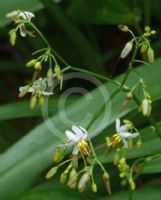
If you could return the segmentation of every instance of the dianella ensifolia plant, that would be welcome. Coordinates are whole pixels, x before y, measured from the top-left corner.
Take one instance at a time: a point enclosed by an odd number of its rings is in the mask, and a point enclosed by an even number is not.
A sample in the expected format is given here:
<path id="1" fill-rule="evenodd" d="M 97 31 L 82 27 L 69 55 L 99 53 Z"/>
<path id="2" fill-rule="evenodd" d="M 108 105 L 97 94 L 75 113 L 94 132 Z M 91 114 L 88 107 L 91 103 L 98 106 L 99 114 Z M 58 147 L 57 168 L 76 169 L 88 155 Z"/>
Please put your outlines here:
<path id="1" fill-rule="evenodd" d="M 131 39 L 125 45 L 120 55 L 120 59 L 124 59 L 131 54 L 131 58 L 126 72 L 122 82 L 119 82 L 107 77 L 83 69 L 72 67 L 55 51 L 41 32 L 32 21 L 35 16 L 33 13 L 26 11 L 16 10 L 7 14 L 7 18 L 13 21 L 14 27 L 9 31 L 10 41 L 11 45 L 15 46 L 18 35 L 25 37 L 27 36 L 35 38 L 39 36 L 44 41 L 45 47 L 32 53 L 33 58 L 27 62 L 26 67 L 29 68 L 34 68 L 33 76 L 28 84 L 19 88 L 19 97 L 22 97 L 28 93 L 31 93 L 30 107 L 34 108 L 36 104 L 42 105 L 44 102 L 44 96 L 53 95 L 54 91 L 55 81 L 60 81 L 60 90 L 63 86 L 63 73 L 70 70 L 80 71 L 81 72 L 92 75 L 105 81 L 109 81 L 115 85 L 118 90 L 114 95 L 119 95 L 119 91 L 122 91 L 126 93 L 126 98 L 122 105 L 122 112 L 128 105 L 129 101 L 135 101 L 138 106 L 138 111 L 142 113 L 143 117 L 147 117 L 152 125 L 157 129 L 151 113 L 152 107 L 152 100 L 143 77 L 135 70 L 135 62 L 143 63 L 148 65 L 154 61 L 154 52 L 150 44 L 150 37 L 156 33 L 155 31 L 150 29 L 150 27 L 145 27 L 145 32 L 138 36 L 137 37 L 134 33 L 127 25 L 119 25 L 118 28 L 122 31 L 131 35 Z M 108 193 L 111 194 L 110 179 L 110 175 L 98 158 L 96 153 L 96 149 L 93 145 L 89 135 L 88 131 L 79 125 L 73 125 L 70 130 L 65 130 L 65 139 L 55 148 L 53 155 L 53 159 L 56 164 L 50 169 L 46 175 L 47 180 L 51 178 L 63 167 L 66 166 L 64 171 L 61 172 L 60 178 L 60 182 L 64 184 L 65 183 L 71 188 L 77 188 L 82 193 L 87 187 L 91 187 L 93 192 L 97 192 L 97 184 L 94 178 L 94 170 L 97 165 L 101 167 L 102 173 L 100 175 L 105 184 L 105 187 Z M 150 160 L 155 156 L 152 156 L 136 160 L 131 164 L 129 164 L 126 158 L 126 152 L 130 149 L 135 148 L 140 149 L 143 142 L 141 139 L 139 132 L 133 123 L 127 119 L 121 121 L 118 117 L 116 120 L 116 129 L 112 135 L 105 138 L 105 145 L 107 149 L 106 157 L 112 152 L 114 152 L 113 163 L 118 169 L 119 176 L 120 176 L 122 185 L 128 185 L 129 190 L 135 190 L 136 186 L 136 180 L 139 176 L 143 167 Z M 135 72 L 138 77 L 137 83 L 130 88 L 125 84 L 131 71 Z M 143 98 L 140 100 L 135 93 L 136 88 L 141 88 Z M 45 77 L 41 77 L 41 71 L 44 65 L 48 66 Z M 141 52 L 142 56 L 145 60 L 136 60 L 137 52 Z M 66 160 L 67 150 L 72 148 L 72 152 Z M 156 132 L 160 138 L 161 136 L 158 130 Z M 135 170 L 138 165 L 140 166 L 139 170 Z M 60 67 L 59 62 L 64 64 Z M 83 160 L 83 165 L 79 162 Z"/>

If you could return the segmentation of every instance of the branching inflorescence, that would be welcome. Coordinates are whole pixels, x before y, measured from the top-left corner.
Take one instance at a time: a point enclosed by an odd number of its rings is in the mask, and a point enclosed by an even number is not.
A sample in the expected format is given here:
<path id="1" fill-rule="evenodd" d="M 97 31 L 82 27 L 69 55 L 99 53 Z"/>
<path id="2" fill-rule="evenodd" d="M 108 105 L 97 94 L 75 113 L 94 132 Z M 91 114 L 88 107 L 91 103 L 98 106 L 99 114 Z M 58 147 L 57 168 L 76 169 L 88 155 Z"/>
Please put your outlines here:
<path id="1" fill-rule="evenodd" d="M 150 27 L 145 27 L 145 31 L 141 36 L 137 36 L 125 25 L 119 25 L 119 29 L 124 32 L 130 33 L 132 39 L 126 43 L 121 53 L 120 58 L 123 59 L 133 52 L 129 64 L 128 69 L 121 83 L 107 77 L 93 73 L 83 69 L 72 67 L 51 47 L 47 40 L 37 27 L 32 22 L 32 20 L 35 16 L 32 12 L 17 10 L 7 14 L 7 18 L 11 19 L 14 23 L 15 27 L 9 31 L 10 41 L 11 45 L 15 45 L 18 33 L 19 32 L 22 37 L 28 36 L 33 37 L 40 36 L 44 42 L 45 48 L 40 49 L 33 53 L 34 58 L 29 61 L 26 65 L 26 67 L 35 69 L 32 79 L 27 85 L 19 88 L 19 97 L 22 97 L 28 93 L 31 93 L 30 107 L 34 108 L 37 103 L 42 105 L 44 101 L 44 96 L 53 95 L 54 91 L 54 83 L 56 79 L 60 82 L 60 89 L 62 88 L 63 78 L 63 74 L 68 70 L 75 70 L 89 74 L 106 81 L 109 81 L 117 87 L 118 91 L 122 91 L 126 93 L 126 98 L 122 108 L 124 110 L 130 100 L 134 100 L 138 106 L 138 111 L 147 117 L 151 117 L 152 101 L 144 80 L 133 67 L 136 62 L 147 64 L 154 62 L 154 53 L 149 40 L 150 36 L 155 34 L 155 31 L 150 29 Z M 84 191 L 89 185 L 93 192 L 97 192 L 97 185 L 94 179 L 94 169 L 96 165 L 100 166 L 102 173 L 102 177 L 106 187 L 107 192 L 111 195 L 110 181 L 109 174 L 98 158 L 98 157 L 92 143 L 87 130 L 80 126 L 73 125 L 71 131 L 69 130 L 65 131 L 66 139 L 62 143 L 58 145 L 54 152 L 53 158 L 55 163 L 60 163 L 50 169 L 46 175 L 47 180 L 53 177 L 62 166 L 67 166 L 60 176 L 60 183 L 66 183 L 71 188 L 75 188 L 77 187 L 80 192 Z M 122 179 L 122 185 L 129 185 L 130 190 L 134 190 L 136 186 L 135 183 L 137 172 L 134 170 L 136 165 L 145 163 L 153 157 L 139 159 L 130 165 L 127 163 L 126 156 L 126 151 L 133 148 L 132 142 L 136 139 L 135 146 L 138 150 L 141 146 L 142 142 L 139 132 L 135 127 L 132 122 L 127 119 L 123 120 L 124 125 L 121 125 L 120 119 L 116 119 L 116 131 L 113 135 L 106 137 L 106 148 L 108 148 L 108 154 L 114 151 L 113 164 L 117 166 L 119 173 L 119 175 Z M 128 76 L 131 71 L 135 71 L 139 78 L 138 82 L 131 88 L 125 85 Z M 135 94 L 135 89 L 141 86 L 143 98 L 140 102 Z M 46 77 L 41 77 L 41 70 L 44 64 L 49 66 L 46 72 Z M 137 60 L 135 55 L 140 51 L 146 61 Z M 72 147 L 72 152 L 69 157 L 70 158 L 64 160 L 66 153 Z M 62 70 L 59 65 L 60 60 L 65 66 Z M 83 168 L 80 164 L 80 160 L 83 160 Z M 155 125 L 153 119 L 149 121 L 153 121 L 153 125 Z"/>

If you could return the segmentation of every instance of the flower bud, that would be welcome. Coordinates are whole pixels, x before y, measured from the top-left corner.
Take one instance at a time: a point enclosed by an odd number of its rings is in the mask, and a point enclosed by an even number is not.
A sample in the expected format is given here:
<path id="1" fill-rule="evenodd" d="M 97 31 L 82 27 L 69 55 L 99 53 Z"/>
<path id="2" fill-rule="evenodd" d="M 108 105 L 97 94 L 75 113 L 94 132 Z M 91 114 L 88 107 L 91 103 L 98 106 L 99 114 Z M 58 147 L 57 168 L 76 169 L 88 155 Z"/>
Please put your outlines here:
<path id="1" fill-rule="evenodd" d="M 72 166 L 70 163 L 69 165 L 65 170 L 62 174 L 61 172 L 60 181 L 60 183 L 63 184 L 66 182 L 68 174 Z"/>
<path id="2" fill-rule="evenodd" d="M 46 179 L 50 179 L 52 177 L 57 173 L 58 167 L 54 167 L 50 169 L 46 175 Z"/>
<path id="3" fill-rule="evenodd" d="M 85 190 L 87 182 L 91 179 L 90 178 L 89 172 L 87 172 L 83 174 L 79 181 L 78 185 L 78 189 L 81 193 L 82 192 Z"/>
<path id="4" fill-rule="evenodd" d="M 10 42 L 12 46 L 14 46 L 16 41 L 17 36 L 16 33 L 16 29 L 11 29 L 9 32 L 10 38 Z"/>
<path id="5" fill-rule="evenodd" d="M 54 162 L 58 163 L 59 162 L 63 160 L 64 156 L 65 155 L 61 152 L 60 151 L 58 148 L 56 148 L 53 154 L 53 158 Z"/>
<path id="6" fill-rule="evenodd" d="M 145 99 L 142 101 L 141 108 L 142 114 L 145 116 L 150 116 L 152 108 L 151 104 L 151 100 Z"/>
<path id="7" fill-rule="evenodd" d="M 38 95 L 37 101 L 38 99 L 38 103 L 41 107 L 44 103 L 44 99 L 43 95 L 39 94 L 41 95 Z"/>
<path id="8" fill-rule="evenodd" d="M 23 87 L 20 87 L 19 90 L 20 92 L 19 95 L 20 98 L 27 94 L 30 87 L 31 86 L 27 85 Z"/>
<path id="9" fill-rule="evenodd" d="M 121 23 L 118 27 L 121 31 L 126 32 L 128 32 L 129 29 L 127 25 L 121 25 Z"/>
<path id="10" fill-rule="evenodd" d="M 121 57 L 122 60 L 124 58 L 131 52 L 133 45 L 132 41 L 128 42 L 127 42 L 121 53 L 120 57 Z"/>
<path id="11" fill-rule="evenodd" d="M 28 63 L 27 61 L 26 67 L 31 67 L 35 65 L 37 61 L 36 59 L 34 59 L 30 60 Z"/>
<path id="12" fill-rule="evenodd" d="M 149 63 L 153 63 L 154 61 L 154 52 L 152 48 L 150 46 L 147 51 L 147 55 Z"/>
<path id="13" fill-rule="evenodd" d="M 97 191 L 97 187 L 96 183 L 93 182 L 92 185 L 92 190 L 95 194 Z"/>
<path id="14" fill-rule="evenodd" d="M 69 178 L 67 185 L 71 188 L 76 188 L 77 181 L 78 175 L 75 169 L 76 168 L 73 168 L 70 173 Z"/>
<path id="15" fill-rule="evenodd" d="M 136 143 L 136 148 L 139 149 L 140 149 L 140 148 L 142 145 L 142 140 L 140 139 L 138 139 Z"/>
<path id="16" fill-rule="evenodd" d="M 109 179 L 109 175 L 106 171 L 105 173 L 104 171 L 103 178 L 105 184 L 106 190 L 108 193 L 109 194 L 111 194 L 111 191 Z"/>
<path id="17" fill-rule="evenodd" d="M 15 11 L 13 11 L 9 13 L 6 14 L 6 18 L 11 19 L 17 17 L 19 13 L 16 9 Z"/>
<path id="18" fill-rule="evenodd" d="M 50 67 L 47 73 L 47 84 L 51 92 L 54 88 L 54 85 L 53 72 L 51 68 Z"/>
<path id="19" fill-rule="evenodd" d="M 146 52 L 148 48 L 148 44 L 147 43 L 143 43 L 141 47 L 140 51 L 142 54 Z"/>
<path id="20" fill-rule="evenodd" d="M 54 70 L 58 80 L 61 80 L 62 79 L 62 75 L 61 70 L 59 66 L 59 65 L 56 64 Z"/>
<path id="21" fill-rule="evenodd" d="M 72 166 L 75 168 L 79 167 L 78 166 L 78 159 L 77 155 L 73 154 L 72 157 Z"/>
<path id="22" fill-rule="evenodd" d="M 34 68 L 38 70 L 42 69 L 41 68 L 41 61 L 40 63 L 39 61 L 35 63 Z"/>
<path id="23" fill-rule="evenodd" d="M 37 95 L 35 94 L 31 96 L 30 104 L 30 108 L 33 109 L 35 106 L 37 102 Z"/>
<path id="24" fill-rule="evenodd" d="M 129 181 L 130 188 L 131 190 L 135 190 L 136 186 L 134 180 L 131 178 L 130 177 L 128 181 Z"/>

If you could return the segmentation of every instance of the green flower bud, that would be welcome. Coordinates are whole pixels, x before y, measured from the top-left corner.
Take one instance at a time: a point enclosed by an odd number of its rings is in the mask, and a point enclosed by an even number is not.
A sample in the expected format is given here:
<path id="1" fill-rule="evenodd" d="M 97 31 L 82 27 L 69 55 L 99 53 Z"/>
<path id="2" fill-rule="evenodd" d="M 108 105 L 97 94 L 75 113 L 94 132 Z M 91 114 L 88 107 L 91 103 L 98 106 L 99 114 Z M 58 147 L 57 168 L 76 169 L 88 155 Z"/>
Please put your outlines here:
<path id="1" fill-rule="evenodd" d="M 50 179 L 52 177 L 57 173 L 58 169 L 58 167 L 54 167 L 52 168 L 48 171 L 48 172 L 45 177 L 47 178 L 45 179 Z"/>
<path id="2" fill-rule="evenodd" d="M 79 192 L 83 192 L 85 190 L 87 183 L 90 179 L 90 175 L 89 172 L 87 172 L 83 174 L 78 183 L 78 188 Z"/>
<path id="3" fill-rule="evenodd" d="M 73 168 L 70 173 L 69 178 L 67 185 L 71 188 L 76 188 L 77 181 L 78 175 L 75 169 L 76 168 Z"/>
<path id="4" fill-rule="evenodd" d="M 151 100 L 149 99 L 144 99 L 142 102 L 141 107 L 140 105 L 139 111 L 142 111 L 142 114 L 145 116 L 150 116 L 152 108 L 151 104 Z"/>
<path id="5" fill-rule="evenodd" d="M 17 17 L 19 13 L 16 9 L 15 11 L 13 11 L 9 13 L 6 14 L 6 18 L 11 19 Z"/>
<path id="6" fill-rule="evenodd" d="M 33 109 L 35 106 L 37 102 L 37 95 L 35 94 L 31 96 L 30 104 L 30 108 Z"/>
<path id="7" fill-rule="evenodd" d="M 147 43 L 143 43 L 141 47 L 140 51 L 142 54 L 146 52 L 148 48 L 148 44 Z"/>
<path id="8" fill-rule="evenodd" d="M 128 42 L 127 42 L 121 53 L 120 57 L 121 57 L 122 60 L 124 58 L 131 52 L 133 45 L 132 41 Z"/>
<path id="9" fill-rule="evenodd" d="M 78 159 L 77 155 L 74 155 L 73 153 L 72 158 L 72 166 L 75 168 L 79 167 L 78 166 Z"/>
<path id="10" fill-rule="evenodd" d="M 132 178 L 129 178 L 128 182 L 129 181 L 130 188 L 131 190 L 135 190 L 136 186 L 135 183 Z"/>
<path id="11" fill-rule="evenodd" d="M 150 27 L 149 26 L 145 26 L 145 30 L 146 32 L 150 32 Z"/>
<path id="12" fill-rule="evenodd" d="M 108 193 L 109 194 L 111 194 L 111 191 L 109 179 L 109 175 L 106 171 L 103 175 L 103 179 L 105 184 L 106 190 Z"/>
<path id="13" fill-rule="evenodd" d="M 126 32 L 130 31 L 129 30 L 128 26 L 126 25 L 119 25 L 118 27 L 121 31 Z"/>
<path id="14" fill-rule="evenodd" d="M 60 183 L 63 184 L 66 182 L 67 178 L 67 174 L 63 172 L 60 177 Z"/>
<path id="15" fill-rule="evenodd" d="M 71 163 L 65 170 L 62 174 L 61 172 L 60 181 L 60 183 L 63 184 L 66 182 L 68 174 L 72 166 Z"/>
<path id="16" fill-rule="evenodd" d="M 37 61 L 36 59 L 34 59 L 30 60 L 28 63 L 27 61 L 26 67 L 31 67 L 35 65 Z"/>
<path id="17" fill-rule="evenodd" d="M 62 75 L 61 70 L 59 66 L 59 65 L 56 64 L 54 70 L 55 70 L 55 74 L 56 74 L 58 80 L 61 80 L 62 79 Z"/>
<path id="18" fill-rule="evenodd" d="M 65 155 L 61 152 L 60 151 L 58 148 L 56 148 L 53 154 L 53 158 L 54 162 L 58 163 L 59 162 L 63 160 L 64 156 Z"/>
<path id="19" fill-rule="evenodd" d="M 54 81 L 53 76 L 54 78 L 53 73 L 53 72 L 51 68 L 49 68 L 49 70 L 47 72 L 47 84 L 50 89 L 51 92 L 54 88 Z"/>
<path id="20" fill-rule="evenodd" d="M 147 51 L 147 55 L 149 63 L 153 63 L 154 61 L 154 52 L 152 48 L 150 46 Z"/>
<path id="21" fill-rule="evenodd" d="M 138 139 L 136 143 L 136 148 L 139 149 L 140 149 L 140 148 L 142 145 L 142 140 L 140 139 Z"/>
<path id="22" fill-rule="evenodd" d="M 44 104 L 44 99 L 43 95 L 39 94 L 41 95 L 38 95 L 38 100 L 37 98 L 38 102 L 38 103 L 40 106 Z"/>
<path id="23" fill-rule="evenodd" d="M 92 183 L 92 190 L 95 194 L 97 191 L 97 187 L 96 183 Z"/>
<path id="24" fill-rule="evenodd" d="M 9 32 L 10 38 L 10 42 L 12 46 L 14 46 L 16 41 L 17 36 L 16 33 L 16 29 L 11 29 Z"/>
<path id="25" fill-rule="evenodd" d="M 42 68 L 41 63 L 41 61 L 40 63 L 39 61 L 35 63 L 34 68 L 38 70 L 41 70 L 41 66 Z"/>
<path id="26" fill-rule="evenodd" d="M 20 98 L 27 94 L 30 87 L 31 86 L 27 85 L 25 86 L 20 88 L 19 98 L 20 96 Z"/>

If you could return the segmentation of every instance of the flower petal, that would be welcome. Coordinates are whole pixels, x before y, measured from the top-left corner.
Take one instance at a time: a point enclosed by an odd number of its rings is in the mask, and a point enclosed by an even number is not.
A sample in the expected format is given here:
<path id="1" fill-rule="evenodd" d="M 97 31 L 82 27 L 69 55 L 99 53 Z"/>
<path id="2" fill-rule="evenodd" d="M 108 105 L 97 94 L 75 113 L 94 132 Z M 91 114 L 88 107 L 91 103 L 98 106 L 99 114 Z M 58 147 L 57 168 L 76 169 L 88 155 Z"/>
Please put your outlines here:
<path id="1" fill-rule="evenodd" d="M 77 145 L 74 145 L 74 147 L 72 153 L 72 154 L 77 155 L 79 151 Z"/>
<path id="2" fill-rule="evenodd" d="M 26 37 L 26 33 L 24 32 L 22 27 L 20 27 L 20 34 L 22 37 Z"/>
<path id="3" fill-rule="evenodd" d="M 75 143 L 79 141 L 79 137 L 75 134 L 72 132 L 67 130 L 65 133 L 67 138 L 69 138 L 67 139 Z"/>
<path id="4" fill-rule="evenodd" d="M 118 117 L 116 120 L 116 132 L 119 133 L 120 131 L 120 119 Z"/>
<path id="5" fill-rule="evenodd" d="M 82 139 L 84 134 L 83 134 L 82 130 L 78 127 L 74 125 L 72 127 L 73 132 L 81 139 Z"/>
<path id="6" fill-rule="evenodd" d="M 119 132 L 124 132 L 128 130 L 129 126 L 127 125 L 122 125 L 119 130 Z"/>
<path id="7" fill-rule="evenodd" d="M 136 137 L 140 134 L 138 133 L 124 132 L 120 132 L 122 133 L 119 133 L 122 138 L 123 140 L 123 138 L 127 139 L 131 139 Z"/>
<path id="8" fill-rule="evenodd" d="M 122 142 L 123 142 L 125 148 L 128 148 L 128 143 L 126 139 L 124 138 L 122 138 Z"/>

